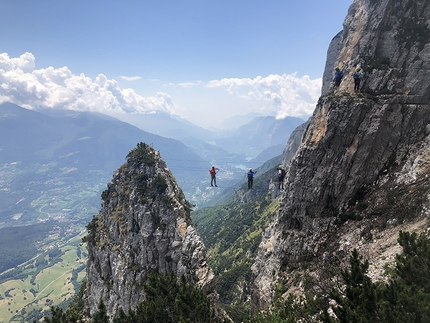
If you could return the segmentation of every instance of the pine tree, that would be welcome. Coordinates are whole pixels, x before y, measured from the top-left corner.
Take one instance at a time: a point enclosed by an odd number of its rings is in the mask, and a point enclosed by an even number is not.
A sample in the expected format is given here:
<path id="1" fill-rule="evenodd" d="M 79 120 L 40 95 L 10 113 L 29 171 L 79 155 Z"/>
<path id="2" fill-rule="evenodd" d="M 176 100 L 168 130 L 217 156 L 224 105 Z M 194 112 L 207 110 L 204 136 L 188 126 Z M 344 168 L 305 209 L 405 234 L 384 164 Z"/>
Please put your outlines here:
<path id="1" fill-rule="evenodd" d="M 107 314 L 107 310 L 105 305 L 103 301 L 101 299 L 98 306 L 98 311 L 93 315 L 92 319 L 92 323 L 109 323 L 109 318 Z"/>
<path id="2" fill-rule="evenodd" d="M 51 317 L 44 317 L 45 322 L 48 323 L 66 323 L 66 315 L 61 308 L 52 306 L 51 309 Z"/>
<path id="3" fill-rule="evenodd" d="M 66 322 L 69 323 L 76 323 L 78 322 L 82 319 L 83 315 L 84 303 L 83 299 L 86 288 L 86 282 L 84 281 L 81 286 L 79 292 L 70 304 L 66 312 Z"/>
<path id="4" fill-rule="evenodd" d="M 336 301 L 337 305 L 332 308 L 339 322 L 343 323 L 380 322 L 377 304 L 377 287 L 366 274 L 369 266 L 368 261 L 362 261 L 362 257 L 355 248 L 350 257 L 350 268 L 341 270 L 341 278 L 345 288 L 339 289 L 333 289 L 330 296 Z"/>
<path id="5" fill-rule="evenodd" d="M 204 293 L 191 284 L 182 276 L 178 283 L 176 276 L 172 275 L 164 275 L 153 273 L 148 278 L 148 283 L 144 285 L 144 289 L 146 296 L 146 300 L 138 305 L 135 311 L 130 310 L 127 316 L 121 309 L 117 318 L 114 319 L 113 323 L 185 323 L 190 322 L 197 323 L 216 322 L 211 312 L 210 301 Z"/>
<path id="6" fill-rule="evenodd" d="M 326 323 L 375 323 L 379 322 L 390 323 L 426 323 L 430 321 L 430 236 L 426 232 L 419 235 L 415 233 L 400 232 L 398 241 L 403 248 L 403 252 L 396 256 L 395 270 L 387 283 L 373 283 L 367 275 L 369 266 L 368 261 L 363 261 L 363 257 L 355 249 L 351 254 L 348 268 L 342 270 L 339 278 L 340 286 L 334 286 L 329 294 L 336 304 L 332 308 L 335 315 L 329 314 L 329 308 L 325 306 L 324 296 L 318 302 L 318 296 L 314 299 L 289 298 L 282 304 L 275 304 L 272 314 L 256 314 L 247 321 L 251 323 L 263 323 L 315 322 L 312 318 L 308 320 L 310 316 L 304 317 L 303 313 L 315 313 L 315 309 L 319 311 L 319 321 Z M 315 302 L 314 307 L 311 302 Z"/>
<path id="7" fill-rule="evenodd" d="M 402 323 L 413 323 L 430 322 L 430 238 L 425 232 L 418 236 L 416 233 L 400 232 L 398 241 L 403 248 L 402 254 L 396 256 L 396 262 L 395 273 L 392 278 L 383 291 L 380 300 L 381 311 L 385 322 Z"/>

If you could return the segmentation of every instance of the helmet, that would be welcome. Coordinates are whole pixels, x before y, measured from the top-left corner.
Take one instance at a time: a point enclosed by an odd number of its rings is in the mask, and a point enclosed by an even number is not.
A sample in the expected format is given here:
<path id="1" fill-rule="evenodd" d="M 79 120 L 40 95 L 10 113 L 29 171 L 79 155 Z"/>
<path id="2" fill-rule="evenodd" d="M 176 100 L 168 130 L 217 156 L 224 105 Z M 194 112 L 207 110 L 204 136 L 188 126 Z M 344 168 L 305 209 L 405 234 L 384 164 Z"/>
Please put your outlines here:
<path id="1" fill-rule="evenodd" d="M 362 68 L 358 67 L 357 66 L 356 71 L 360 71 L 361 69 Z"/>
<path id="2" fill-rule="evenodd" d="M 281 169 L 282 167 L 282 165 L 279 165 L 278 168 Z"/>
<path id="3" fill-rule="evenodd" d="M 340 69 L 339 66 L 336 66 L 335 70 L 339 70 Z"/>
<path id="4" fill-rule="evenodd" d="M 249 168 L 249 171 L 252 171 L 252 168 Z"/>

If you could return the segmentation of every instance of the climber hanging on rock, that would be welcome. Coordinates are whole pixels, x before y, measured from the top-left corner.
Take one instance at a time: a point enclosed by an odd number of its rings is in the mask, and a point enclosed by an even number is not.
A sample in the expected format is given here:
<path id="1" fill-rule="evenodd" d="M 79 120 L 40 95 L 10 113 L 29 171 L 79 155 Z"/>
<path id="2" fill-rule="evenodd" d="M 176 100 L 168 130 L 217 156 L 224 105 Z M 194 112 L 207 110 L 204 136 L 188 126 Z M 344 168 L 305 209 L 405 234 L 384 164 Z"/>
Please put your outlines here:
<path id="1" fill-rule="evenodd" d="M 211 186 L 213 186 L 217 187 L 216 178 L 217 171 L 220 169 L 214 167 L 213 165 L 212 167 L 209 171 L 209 172 L 211 176 Z"/>
<path id="2" fill-rule="evenodd" d="M 285 171 L 282 167 L 282 165 L 279 165 L 278 168 L 278 190 L 284 189 L 284 184 L 283 184 L 285 176 L 286 176 L 286 172 Z"/>
<path id="3" fill-rule="evenodd" d="M 343 77 L 343 73 L 341 69 L 337 66 L 335 69 L 334 80 L 333 78 L 334 86 L 338 88 L 341 82 Z"/>
<path id="4" fill-rule="evenodd" d="M 362 75 L 360 67 L 357 67 L 356 70 L 353 75 L 354 85 L 354 90 L 355 92 L 359 92 L 360 88 L 360 83 Z"/>

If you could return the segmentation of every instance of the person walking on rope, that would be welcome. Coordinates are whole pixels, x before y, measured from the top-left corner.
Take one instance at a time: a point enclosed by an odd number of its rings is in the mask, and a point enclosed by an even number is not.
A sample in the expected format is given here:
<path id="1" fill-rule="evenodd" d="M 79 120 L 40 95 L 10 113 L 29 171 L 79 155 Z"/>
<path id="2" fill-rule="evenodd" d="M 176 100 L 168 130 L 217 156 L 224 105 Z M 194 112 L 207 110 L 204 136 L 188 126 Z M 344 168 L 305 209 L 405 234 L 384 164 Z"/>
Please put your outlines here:
<path id="1" fill-rule="evenodd" d="M 250 168 L 247 174 L 248 178 L 248 189 L 253 189 L 253 180 L 254 174 L 258 173 L 257 172 L 256 170 L 255 172 L 251 169 L 253 168 Z"/>
<path id="2" fill-rule="evenodd" d="M 211 185 L 213 188 L 214 184 L 216 188 L 217 187 L 216 178 L 217 171 L 220 169 L 214 167 L 213 165 L 212 167 L 209 171 L 209 172 L 211 176 Z"/>
<path id="3" fill-rule="evenodd" d="M 283 170 L 282 165 L 279 165 L 278 168 L 278 190 L 284 189 L 284 184 L 283 184 L 286 173 L 284 169 Z"/>

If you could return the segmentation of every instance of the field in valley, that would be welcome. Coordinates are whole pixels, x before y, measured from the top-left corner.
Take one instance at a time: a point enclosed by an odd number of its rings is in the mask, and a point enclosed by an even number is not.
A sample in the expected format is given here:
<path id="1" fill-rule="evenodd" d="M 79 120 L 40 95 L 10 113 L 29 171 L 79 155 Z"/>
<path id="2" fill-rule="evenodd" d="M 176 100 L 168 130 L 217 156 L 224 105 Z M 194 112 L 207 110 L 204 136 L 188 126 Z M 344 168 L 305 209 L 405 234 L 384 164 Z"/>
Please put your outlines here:
<path id="1" fill-rule="evenodd" d="M 85 276 L 86 255 L 85 253 L 86 247 L 81 245 L 82 234 L 76 236 L 60 246 L 56 246 L 50 244 L 43 246 L 41 253 L 29 261 L 9 271 L 15 271 L 14 278 L 0 282 L 0 323 L 15 322 L 31 322 L 35 319 L 39 319 L 44 311 L 49 311 L 50 307 L 68 303 L 79 290 L 80 285 Z"/>

